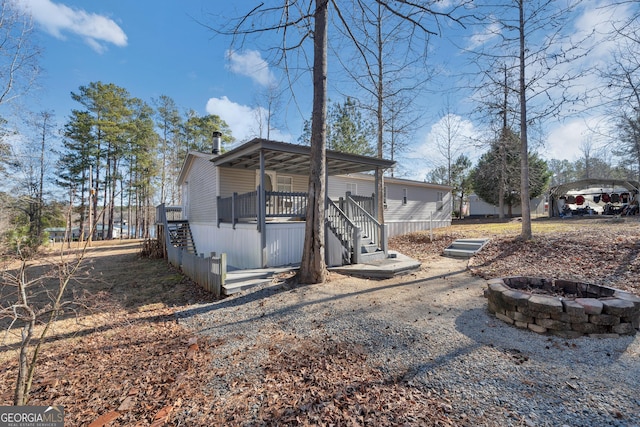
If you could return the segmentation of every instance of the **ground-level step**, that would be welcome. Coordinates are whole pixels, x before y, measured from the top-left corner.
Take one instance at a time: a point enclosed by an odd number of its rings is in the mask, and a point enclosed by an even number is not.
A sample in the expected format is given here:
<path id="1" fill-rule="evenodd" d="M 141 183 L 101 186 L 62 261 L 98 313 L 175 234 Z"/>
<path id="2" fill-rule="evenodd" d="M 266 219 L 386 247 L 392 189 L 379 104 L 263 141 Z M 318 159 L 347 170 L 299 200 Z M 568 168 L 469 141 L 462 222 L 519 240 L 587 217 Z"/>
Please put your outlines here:
<path id="1" fill-rule="evenodd" d="M 223 289 L 223 294 L 228 296 L 251 288 L 271 283 L 273 279 L 269 278 L 263 278 L 261 279 L 252 279 L 230 283 L 225 282 Z"/>
<path id="2" fill-rule="evenodd" d="M 227 272 L 222 292 L 225 295 L 230 295 L 258 286 L 269 284 L 273 282 L 275 276 L 292 271 L 298 267 L 296 266 L 292 266 L 290 267 L 258 269 L 234 270 Z"/>
<path id="3" fill-rule="evenodd" d="M 455 241 L 444 250 L 444 255 L 454 257 L 458 257 L 467 258 L 471 257 L 476 253 L 482 249 L 489 241 L 489 239 L 459 239 Z"/>

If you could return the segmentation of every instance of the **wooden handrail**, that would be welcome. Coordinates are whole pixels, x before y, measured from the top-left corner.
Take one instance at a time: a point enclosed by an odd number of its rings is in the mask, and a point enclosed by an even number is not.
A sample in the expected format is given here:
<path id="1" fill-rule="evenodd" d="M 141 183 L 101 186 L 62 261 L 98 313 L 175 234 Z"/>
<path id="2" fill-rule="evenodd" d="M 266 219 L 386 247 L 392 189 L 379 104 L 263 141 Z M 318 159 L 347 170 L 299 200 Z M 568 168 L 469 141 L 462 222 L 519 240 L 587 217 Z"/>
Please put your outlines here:
<path id="1" fill-rule="evenodd" d="M 351 219 L 331 200 L 327 198 L 326 203 L 326 220 L 328 227 L 340 241 L 342 245 L 350 255 L 352 263 L 359 263 L 361 259 L 361 251 L 359 250 L 361 245 L 361 231 Z"/>
<path id="2" fill-rule="evenodd" d="M 375 244 L 387 254 L 386 237 L 384 231 L 384 226 L 378 222 L 376 218 L 359 204 L 351 195 L 347 194 L 346 203 L 346 211 L 349 218 L 360 228 L 364 240 L 364 237 L 373 244 Z"/>

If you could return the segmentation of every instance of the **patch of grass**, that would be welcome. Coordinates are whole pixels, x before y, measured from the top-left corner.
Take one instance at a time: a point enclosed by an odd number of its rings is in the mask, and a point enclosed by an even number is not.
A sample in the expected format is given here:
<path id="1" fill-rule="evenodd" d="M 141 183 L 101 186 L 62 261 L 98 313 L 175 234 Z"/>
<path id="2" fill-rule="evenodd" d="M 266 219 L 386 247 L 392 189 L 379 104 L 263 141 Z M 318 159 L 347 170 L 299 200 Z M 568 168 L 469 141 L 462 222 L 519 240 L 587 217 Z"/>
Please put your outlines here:
<path id="1" fill-rule="evenodd" d="M 506 236 L 511 235 L 516 236 L 520 234 L 522 229 L 522 224 L 520 220 L 484 221 L 462 220 L 464 221 L 454 221 L 451 226 L 435 230 L 434 233 L 447 235 L 452 234 L 463 235 L 470 238 L 477 237 Z M 532 234 L 564 233 L 585 230 L 589 230 L 595 227 L 621 226 L 619 223 L 615 223 L 612 218 L 604 217 L 587 217 L 583 218 L 558 219 L 554 218 L 540 218 L 532 220 Z M 638 221 L 635 217 L 630 217 L 623 222 L 627 225 L 632 226 L 637 225 Z"/>

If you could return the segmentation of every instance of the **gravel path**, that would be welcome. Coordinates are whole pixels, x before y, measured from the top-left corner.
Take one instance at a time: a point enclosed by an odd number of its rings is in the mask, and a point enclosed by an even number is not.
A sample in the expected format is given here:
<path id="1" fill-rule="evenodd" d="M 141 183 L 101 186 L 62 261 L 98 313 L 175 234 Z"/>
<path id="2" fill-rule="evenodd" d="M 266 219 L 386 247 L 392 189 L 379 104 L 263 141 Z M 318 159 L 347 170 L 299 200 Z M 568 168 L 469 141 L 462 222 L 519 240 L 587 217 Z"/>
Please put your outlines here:
<path id="1" fill-rule="evenodd" d="M 431 395 L 442 396 L 450 405 L 446 414 L 453 425 L 468 426 L 640 426 L 640 335 L 613 339 L 582 338 L 569 340 L 546 336 L 508 326 L 487 313 L 483 292 L 485 281 L 468 274 L 466 260 L 439 258 L 413 274 L 383 281 L 375 281 L 337 276 L 327 284 L 301 287 L 289 290 L 277 285 L 254 290 L 214 303 L 199 306 L 179 314 L 181 322 L 217 342 L 213 369 L 224 371 L 209 386 L 216 399 L 228 399 L 237 380 L 250 381 L 264 376 L 264 361 L 278 336 L 287 336 L 297 340 L 330 340 L 354 345 L 366 354 L 366 363 L 388 376 Z"/>

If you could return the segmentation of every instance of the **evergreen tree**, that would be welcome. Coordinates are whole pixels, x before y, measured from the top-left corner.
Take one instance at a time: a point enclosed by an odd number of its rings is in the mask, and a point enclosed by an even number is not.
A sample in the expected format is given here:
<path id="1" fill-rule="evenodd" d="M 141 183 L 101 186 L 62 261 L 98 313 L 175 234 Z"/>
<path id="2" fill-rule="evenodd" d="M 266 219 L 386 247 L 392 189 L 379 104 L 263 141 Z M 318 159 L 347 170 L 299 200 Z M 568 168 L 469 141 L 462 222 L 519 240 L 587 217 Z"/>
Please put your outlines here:
<path id="1" fill-rule="evenodd" d="M 474 191 L 483 201 L 496 206 L 500 204 L 500 189 L 503 189 L 503 202 L 508 208 L 508 215 L 512 216 L 512 207 L 520 205 L 521 169 L 519 136 L 507 129 L 499 137 L 491 146 L 490 150 L 482 155 L 471 175 Z M 529 167 L 529 192 L 530 198 L 534 198 L 542 194 L 548 183 L 551 175 L 544 160 L 535 153 L 529 153 L 528 159 Z"/>
<path id="2" fill-rule="evenodd" d="M 466 155 L 459 155 L 456 159 L 450 170 L 450 184 L 453 188 L 452 193 L 458 198 L 459 202 L 457 211 L 459 219 L 463 217 L 463 212 L 464 198 L 472 189 L 472 183 L 470 178 L 472 162 Z M 454 206 L 454 211 L 456 211 L 455 206 L 455 200 L 453 200 Z"/>
<path id="3" fill-rule="evenodd" d="M 115 195 L 115 181 L 117 177 L 117 168 L 118 162 L 125 150 L 121 147 L 125 143 L 124 134 L 131 112 L 128 105 L 130 98 L 128 91 L 111 83 L 93 82 L 86 86 L 81 86 L 78 92 L 71 94 L 72 98 L 83 106 L 91 118 L 92 152 L 93 156 L 91 160 L 93 177 L 92 178 L 95 195 L 92 208 L 93 212 L 98 212 L 99 199 L 102 198 L 102 207 L 103 219 L 108 204 L 112 206 Z M 108 217 L 109 227 L 106 233 L 107 237 L 112 237 L 112 218 Z"/>
<path id="4" fill-rule="evenodd" d="M 79 236 L 82 240 L 88 231 L 84 229 L 87 218 L 87 211 L 89 200 L 89 171 L 92 160 L 95 156 L 92 133 L 92 119 L 87 111 L 73 110 L 69 121 L 65 124 L 63 134 L 63 149 L 58 161 L 57 185 L 68 190 L 72 196 L 70 203 L 74 204 L 75 197 L 79 197 L 80 202 L 76 209 L 79 216 Z M 72 229 L 72 223 L 67 226 Z"/>
<path id="5" fill-rule="evenodd" d="M 187 119 L 183 126 L 183 130 L 186 142 L 189 150 L 194 150 L 202 152 L 212 152 L 212 136 L 214 131 L 222 132 L 222 151 L 224 151 L 224 145 L 233 143 L 235 140 L 229 127 L 226 122 L 216 115 L 212 115 L 198 116 L 195 111 L 191 110 L 187 113 Z"/>
<path id="6" fill-rule="evenodd" d="M 364 155 L 373 155 L 374 151 L 370 142 L 375 136 L 373 124 L 364 118 L 357 104 L 353 99 L 348 97 L 342 104 L 336 102 L 331 105 L 328 111 L 327 148 L 340 152 Z"/>
<path id="7" fill-rule="evenodd" d="M 375 129 L 374 124 L 364 118 L 360 109 L 357 104 L 353 99 L 348 97 L 343 103 L 334 102 L 328 107 L 327 118 L 327 149 L 347 153 L 372 156 L 376 153 L 370 142 L 375 138 Z M 311 127 L 311 121 L 305 121 L 303 128 L 303 132 L 297 141 L 305 145 L 310 145 Z"/>
<path id="8" fill-rule="evenodd" d="M 110 84 L 94 82 L 86 86 L 81 86 L 77 93 L 72 93 L 72 98 L 81 104 L 86 109 L 74 111 L 64 130 L 67 141 L 61 167 L 65 171 L 64 180 L 69 187 L 82 183 L 80 196 L 84 199 L 86 181 L 91 180 L 93 189 L 92 212 L 98 212 L 98 201 L 102 200 L 101 221 L 105 224 L 103 236 L 110 239 L 113 235 L 115 214 L 114 208 L 118 201 L 122 206 L 127 188 L 140 179 L 145 181 L 143 197 L 136 201 L 141 210 L 144 202 L 144 211 L 148 212 L 152 193 L 150 177 L 156 170 L 153 163 L 157 154 L 156 147 L 157 137 L 153 129 L 152 110 L 147 104 L 136 98 L 132 98 L 126 89 Z M 138 168 L 138 156 L 144 157 L 142 173 L 134 179 L 132 170 Z M 99 220 L 91 218 L 92 224 Z M 89 177 L 89 166 L 93 176 Z M 148 217 L 145 223 L 148 228 Z M 90 191 L 87 186 L 87 196 Z"/>
<path id="9" fill-rule="evenodd" d="M 128 154 L 125 164 L 126 172 L 122 175 L 127 177 L 127 220 L 130 231 L 133 227 L 132 237 L 149 237 L 149 229 L 151 225 L 150 210 L 155 191 L 151 180 L 158 175 L 160 166 L 157 155 L 160 138 L 154 129 L 153 110 L 150 106 L 139 99 L 135 99 L 131 106 L 133 112 Z"/>
<path id="10" fill-rule="evenodd" d="M 156 124 L 159 130 L 160 140 L 160 159 L 161 164 L 160 177 L 160 202 L 165 203 L 169 198 L 170 204 L 174 204 L 177 195 L 174 183 L 181 164 L 180 159 L 185 157 L 188 148 L 182 144 L 180 139 L 181 133 L 182 119 L 174 100 L 166 95 L 162 95 L 157 99 L 152 100 L 156 108 Z"/>

